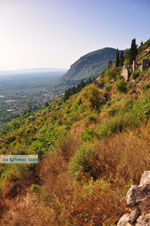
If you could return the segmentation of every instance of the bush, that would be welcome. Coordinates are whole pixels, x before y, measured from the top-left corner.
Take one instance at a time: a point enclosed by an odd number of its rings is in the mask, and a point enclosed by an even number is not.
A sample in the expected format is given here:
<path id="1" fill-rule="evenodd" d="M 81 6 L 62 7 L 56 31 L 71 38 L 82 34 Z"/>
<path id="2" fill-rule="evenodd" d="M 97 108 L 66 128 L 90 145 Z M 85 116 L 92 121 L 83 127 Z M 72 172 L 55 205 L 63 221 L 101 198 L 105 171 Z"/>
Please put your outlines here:
<path id="1" fill-rule="evenodd" d="M 89 146 L 89 144 L 85 144 L 85 145 L 81 147 L 78 151 L 75 152 L 74 156 L 70 159 L 69 168 L 69 172 L 78 179 L 80 175 L 82 174 L 80 173 L 88 173 L 90 171 L 89 162 L 91 157 L 94 153 L 94 145 L 90 144 Z"/>
<path id="2" fill-rule="evenodd" d="M 118 92 L 122 93 L 126 93 L 127 91 L 127 86 L 124 80 L 122 79 L 118 80 L 117 81 L 115 84 L 115 87 Z"/>
<path id="3" fill-rule="evenodd" d="M 134 88 L 136 88 L 136 84 L 127 84 L 127 89 Z"/>
<path id="4" fill-rule="evenodd" d="M 97 115 L 95 114 L 92 114 L 88 115 L 85 119 L 85 123 L 96 123 L 97 121 Z"/>
<path id="5" fill-rule="evenodd" d="M 133 71 L 132 76 L 132 77 L 134 80 L 139 77 L 140 73 L 137 71 Z"/>
<path id="6" fill-rule="evenodd" d="M 41 187 L 37 184 L 32 184 L 31 188 L 31 192 L 34 193 L 39 193 L 39 187 Z"/>
<path id="7" fill-rule="evenodd" d="M 150 82 L 145 83 L 147 82 L 142 82 L 141 87 L 140 85 L 140 89 L 144 91 L 150 88 Z"/>
<path id="8" fill-rule="evenodd" d="M 123 130 L 124 126 L 124 122 L 122 118 L 120 117 L 121 118 L 115 117 L 117 118 L 111 119 L 111 120 L 104 123 L 103 123 L 97 131 L 97 137 L 100 138 L 106 138 L 114 134 L 115 133 L 121 132 Z"/>
<path id="9" fill-rule="evenodd" d="M 102 105 L 103 101 L 101 94 L 99 90 L 95 85 L 91 85 L 89 90 L 88 91 L 88 99 L 90 103 L 90 107 L 93 109 L 98 111 L 99 110 L 101 105 Z"/>
<path id="10" fill-rule="evenodd" d="M 112 68 L 107 70 L 106 71 L 104 74 L 104 77 L 106 81 L 111 81 L 113 78 L 115 81 L 116 77 L 116 73 L 115 69 Z"/>
<path id="11" fill-rule="evenodd" d="M 105 85 L 104 90 L 104 91 L 108 91 L 107 92 L 111 90 L 111 83 L 110 85 L 109 83 Z"/>
<path id="12" fill-rule="evenodd" d="M 95 131 L 89 128 L 85 128 L 82 134 L 81 133 L 81 138 L 83 141 L 87 141 L 92 140 L 95 135 Z"/>

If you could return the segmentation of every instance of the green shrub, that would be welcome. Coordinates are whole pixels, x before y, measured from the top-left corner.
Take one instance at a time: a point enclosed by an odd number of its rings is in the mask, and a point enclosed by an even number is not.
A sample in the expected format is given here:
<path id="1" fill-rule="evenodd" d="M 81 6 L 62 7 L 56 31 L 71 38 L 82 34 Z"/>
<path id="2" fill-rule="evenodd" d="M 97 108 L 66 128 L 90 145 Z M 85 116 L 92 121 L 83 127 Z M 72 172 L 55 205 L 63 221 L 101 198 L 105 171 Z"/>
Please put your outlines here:
<path id="1" fill-rule="evenodd" d="M 101 94 L 98 88 L 99 87 L 94 86 L 96 85 L 91 85 L 89 90 L 88 91 L 88 101 L 89 99 L 91 109 L 97 110 L 98 111 L 100 110 L 100 106 L 101 106 L 103 101 L 102 98 Z"/>
<path id="2" fill-rule="evenodd" d="M 90 114 L 92 115 L 88 115 L 85 119 L 85 122 L 88 123 L 96 123 L 97 121 L 97 119 L 96 114 Z"/>
<path id="3" fill-rule="evenodd" d="M 111 120 L 104 123 L 103 123 L 97 131 L 97 137 L 100 138 L 106 138 L 114 134 L 114 133 L 121 132 L 124 126 L 124 123 L 122 118 L 114 117 L 116 118 L 112 119 Z"/>
<path id="4" fill-rule="evenodd" d="M 104 77 L 107 82 L 112 80 L 113 78 L 115 81 L 116 77 L 116 70 L 113 68 L 111 68 L 105 71 L 107 72 L 104 73 Z"/>
<path id="5" fill-rule="evenodd" d="M 127 89 L 134 88 L 136 87 L 136 84 L 127 84 Z"/>
<path id="6" fill-rule="evenodd" d="M 134 80 L 139 77 L 140 74 L 139 71 L 133 71 L 132 75 L 131 75 Z"/>
<path id="7" fill-rule="evenodd" d="M 108 91 L 107 92 L 111 90 L 111 83 L 110 85 L 109 83 L 105 85 L 104 90 L 104 91 Z"/>
<path id="8" fill-rule="evenodd" d="M 31 193 L 39 193 L 39 188 L 41 187 L 37 184 L 32 184 L 31 189 Z"/>
<path id="9" fill-rule="evenodd" d="M 109 116 L 114 116 L 118 113 L 119 109 L 118 106 L 113 106 L 109 112 Z"/>
<path id="10" fill-rule="evenodd" d="M 82 134 L 81 135 L 81 139 L 84 141 L 88 141 L 92 140 L 95 135 L 95 131 L 90 128 L 85 128 Z"/>
<path id="11" fill-rule="evenodd" d="M 144 91 L 150 88 L 150 82 L 142 82 L 141 87 L 140 85 L 140 89 Z"/>
<path id="12" fill-rule="evenodd" d="M 116 90 L 120 93 L 126 93 L 127 91 L 127 86 L 124 80 L 122 79 L 118 80 L 117 80 L 115 84 L 115 86 Z"/>
<path id="13" fill-rule="evenodd" d="M 88 173 L 90 170 L 89 161 L 91 157 L 94 153 L 94 145 L 87 143 L 89 144 L 84 144 L 79 150 L 75 152 L 74 156 L 70 159 L 69 168 L 69 172 L 78 179 L 82 172 L 83 173 Z"/>

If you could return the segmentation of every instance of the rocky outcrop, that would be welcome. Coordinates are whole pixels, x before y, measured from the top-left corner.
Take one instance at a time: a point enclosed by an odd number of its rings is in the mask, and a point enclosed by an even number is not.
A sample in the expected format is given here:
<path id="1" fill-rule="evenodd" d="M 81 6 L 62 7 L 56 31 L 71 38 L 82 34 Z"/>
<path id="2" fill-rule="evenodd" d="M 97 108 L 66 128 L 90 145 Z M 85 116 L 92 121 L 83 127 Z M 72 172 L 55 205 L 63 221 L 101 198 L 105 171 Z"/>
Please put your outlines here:
<path id="1" fill-rule="evenodd" d="M 117 225 L 120 226 L 150 226 L 150 171 L 145 171 L 142 176 L 140 182 L 139 186 L 135 185 L 132 185 L 126 195 L 126 201 L 129 208 L 129 213 L 123 215 L 119 221 Z"/>

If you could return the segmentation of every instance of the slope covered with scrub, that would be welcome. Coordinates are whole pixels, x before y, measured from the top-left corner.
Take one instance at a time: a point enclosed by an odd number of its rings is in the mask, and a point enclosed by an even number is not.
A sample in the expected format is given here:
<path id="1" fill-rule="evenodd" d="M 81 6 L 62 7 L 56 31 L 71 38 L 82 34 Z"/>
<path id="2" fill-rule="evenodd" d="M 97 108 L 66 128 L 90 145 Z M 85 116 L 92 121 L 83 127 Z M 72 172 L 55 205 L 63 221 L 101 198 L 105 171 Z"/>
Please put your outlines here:
<path id="1" fill-rule="evenodd" d="M 10 131 L 3 131 L 2 135 L 3 140 L 0 144 L 0 154 L 39 154 L 39 163 L 34 165 L 15 165 L 1 164 L 0 173 L 0 183 L 1 195 L 0 204 L 1 214 L 0 225 L 115 225 L 126 210 L 126 206 L 124 197 L 128 189 L 131 184 L 138 184 L 140 177 L 144 170 L 149 170 L 150 150 L 149 124 L 150 120 L 150 68 L 142 71 L 131 72 L 131 80 L 127 84 L 121 76 L 121 67 L 113 67 L 104 71 L 99 80 L 86 86 L 79 92 L 73 95 L 64 102 L 63 98 L 59 98 L 48 106 L 37 112 L 32 115 L 28 115 L 14 120 L 9 123 Z M 149 39 L 144 45 L 146 47 L 139 47 L 139 56 L 143 54 L 146 48 L 150 47 Z"/>

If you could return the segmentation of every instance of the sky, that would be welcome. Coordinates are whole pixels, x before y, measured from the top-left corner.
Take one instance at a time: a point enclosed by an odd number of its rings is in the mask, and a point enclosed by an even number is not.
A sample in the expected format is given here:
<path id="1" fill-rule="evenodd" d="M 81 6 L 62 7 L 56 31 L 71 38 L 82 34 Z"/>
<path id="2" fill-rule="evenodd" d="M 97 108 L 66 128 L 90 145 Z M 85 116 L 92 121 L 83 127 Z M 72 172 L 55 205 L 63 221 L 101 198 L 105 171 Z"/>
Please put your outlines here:
<path id="1" fill-rule="evenodd" d="M 150 12 L 150 0 L 0 0 L 0 70 L 12 70 L 38 68 L 63 68 L 67 69 L 80 57 L 92 51 L 106 47 L 110 47 L 122 49 L 130 48 L 132 38 L 136 38 L 138 45 L 141 41 L 145 41 L 150 38 Z"/>

